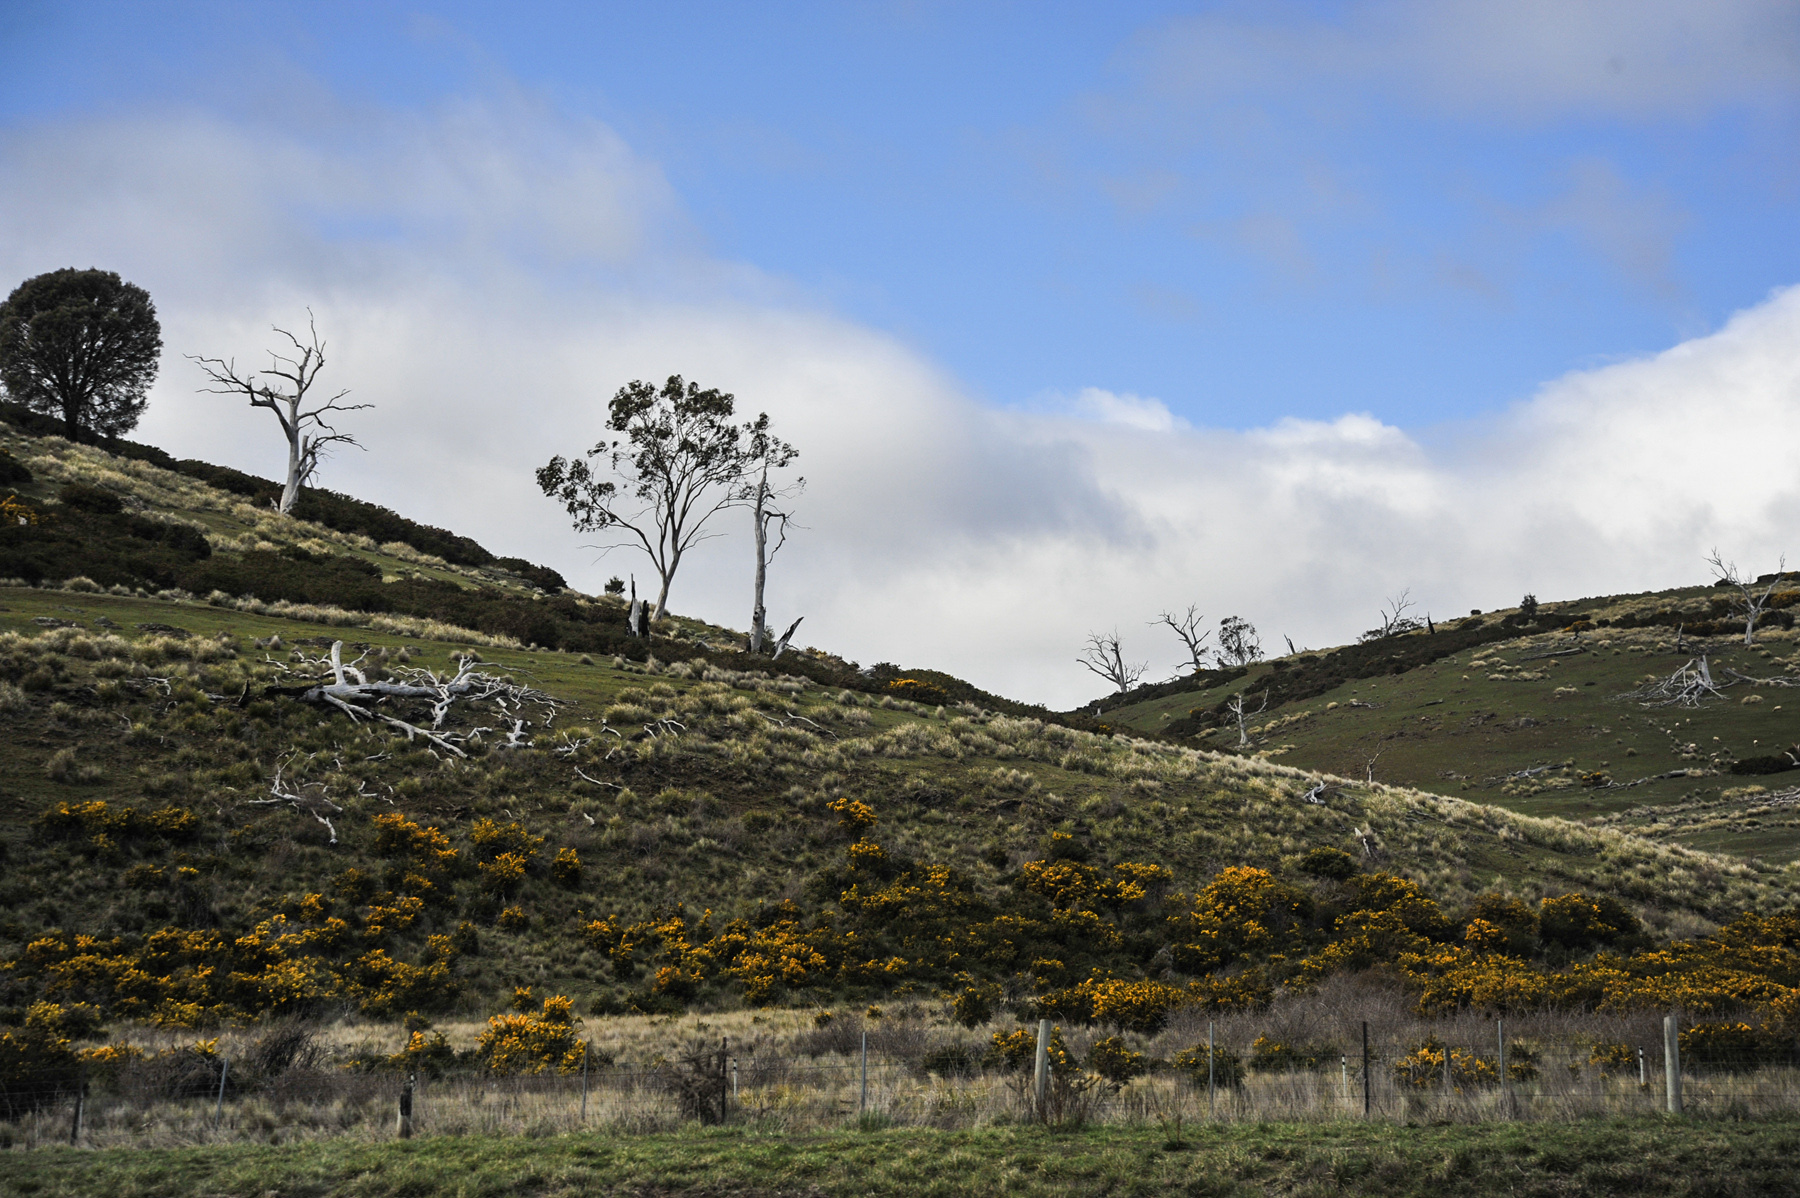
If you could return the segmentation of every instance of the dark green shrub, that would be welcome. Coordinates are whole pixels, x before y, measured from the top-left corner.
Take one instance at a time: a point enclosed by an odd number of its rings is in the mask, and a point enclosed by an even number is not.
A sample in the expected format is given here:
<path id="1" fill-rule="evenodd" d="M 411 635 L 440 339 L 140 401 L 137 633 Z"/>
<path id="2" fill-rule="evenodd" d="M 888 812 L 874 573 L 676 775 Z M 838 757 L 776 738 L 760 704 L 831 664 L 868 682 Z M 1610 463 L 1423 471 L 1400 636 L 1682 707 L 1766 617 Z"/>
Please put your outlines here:
<path id="1" fill-rule="evenodd" d="M 123 511 L 123 501 L 112 492 L 83 483 L 73 482 L 64 485 L 59 492 L 59 500 L 66 506 L 101 515 L 114 515 Z"/>
<path id="2" fill-rule="evenodd" d="M 1356 876 L 1360 871 L 1357 859 L 1350 854 L 1338 849 L 1321 847 L 1310 850 L 1301 858 L 1300 869 L 1309 875 L 1331 880 L 1343 881 Z"/>

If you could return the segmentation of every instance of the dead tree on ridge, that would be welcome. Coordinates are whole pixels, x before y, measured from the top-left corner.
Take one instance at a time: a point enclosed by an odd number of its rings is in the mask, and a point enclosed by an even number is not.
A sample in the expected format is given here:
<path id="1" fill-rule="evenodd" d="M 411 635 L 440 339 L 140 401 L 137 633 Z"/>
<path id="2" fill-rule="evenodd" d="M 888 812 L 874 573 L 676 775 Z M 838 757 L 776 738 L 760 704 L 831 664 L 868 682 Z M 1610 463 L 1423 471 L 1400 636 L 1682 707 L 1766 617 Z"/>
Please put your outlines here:
<path id="1" fill-rule="evenodd" d="M 1090 633 L 1086 647 L 1077 661 L 1087 669 L 1111 683 L 1119 694 L 1127 693 L 1139 680 L 1147 669 L 1148 662 L 1128 663 L 1123 658 L 1119 634 L 1115 631 L 1110 634 Z"/>
<path id="2" fill-rule="evenodd" d="M 1779 559 L 1777 570 L 1770 578 L 1769 584 L 1758 594 L 1755 581 L 1740 575 L 1734 563 L 1725 562 L 1716 546 L 1707 560 L 1718 580 L 1737 590 L 1740 596 L 1736 603 L 1737 609 L 1745 618 L 1744 645 L 1753 647 L 1756 624 L 1783 578 L 1785 569 L 1785 555 Z"/>
<path id="3" fill-rule="evenodd" d="M 770 487 L 769 472 L 789 465 L 798 453 L 792 446 L 769 433 L 769 419 L 766 412 L 743 427 L 748 440 L 748 460 L 756 464 L 756 477 L 743 483 L 741 498 L 752 510 L 755 552 L 754 595 L 749 645 L 751 653 L 761 653 L 768 630 L 764 596 L 768 564 L 785 544 L 791 519 L 790 501 L 806 487 L 803 477 L 781 487 Z M 771 531 L 775 534 L 773 548 L 769 544 Z M 784 637 L 776 655 L 787 645 Z"/>
<path id="4" fill-rule="evenodd" d="M 287 476 L 277 508 L 284 514 L 291 513 L 301 487 L 311 480 L 332 444 L 347 444 L 362 448 L 353 435 L 337 431 L 327 414 L 372 408 L 372 404 L 345 405 L 338 403 L 349 391 L 341 391 L 318 403 L 308 398 L 326 361 L 324 347 L 309 309 L 309 343 L 303 343 L 291 332 L 278 328 L 273 329 L 293 345 L 292 358 L 270 350 L 271 368 L 240 377 L 235 368 L 235 361 L 188 355 L 216 386 L 201 389 L 207 393 L 245 396 L 251 406 L 268 408 L 276 415 L 288 444 Z M 278 385 L 256 381 L 260 376 L 284 381 Z"/>
<path id="5" fill-rule="evenodd" d="M 1197 606 L 1190 604 L 1185 613 L 1179 616 L 1167 611 L 1162 612 L 1152 624 L 1162 624 L 1171 628 L 1183 644 L 1189 655 L 1194 672 L 1199 673 L 1205 669 L 1205 658 L 1207 651 L 1202 645 L 1211 635 L 1210 630 L 1202 631 L 1200 625 L 1206 617 L 1197 612 Z"/>

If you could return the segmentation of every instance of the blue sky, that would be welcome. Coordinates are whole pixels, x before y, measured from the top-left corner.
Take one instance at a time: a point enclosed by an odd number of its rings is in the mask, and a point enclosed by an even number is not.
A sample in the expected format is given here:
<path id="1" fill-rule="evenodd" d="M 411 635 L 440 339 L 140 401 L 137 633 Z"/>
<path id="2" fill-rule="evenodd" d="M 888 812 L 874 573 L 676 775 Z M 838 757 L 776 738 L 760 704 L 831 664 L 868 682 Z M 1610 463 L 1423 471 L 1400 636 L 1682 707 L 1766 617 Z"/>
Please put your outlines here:
<path id="1" fill-rule="evenodd" d="M 36 4 L 15 0 L 0 67 L 0 114 L 14 122 L 161 106 L 193 106 L 248 118 L 308 120 L 315 88 L 347 104 L 425 111 L 449 98 L 516 90 L 560 115 L 604 121 L 664 171 L 709 252 L 779 276 L 821 303 L 906 339 L 993 405 L 1028 404 L 1090 386 L 1157 397 L 1189 419 L 1229 428 L 1358 409 L 1410 426 L 1496 409 L 1569 368 L 1663 348 L 1800 277 L 1794 78 L 1729 80 L 1739 63 L 1667 61 L 1677 44 L 1599 46 L 1573 69 L 1698 74 L 1659 98 L 1618 97 L 1517 71 L 1490 91 L 1450 103 L 1431 81 L 1370 77 L 1398 67 L 1317 72 L 1303 43 L 1332 30 L 1360 49 L 1389 35 L 1375 5 L 1085 4 Z M 1790 4 L 1745 13 L 1731 37 L 1785 26 L 1792 53 L 1800 11 Z M 1206 40 L 1262 57 L 1243 78 L 1211 80 Z"/>
<path id="2" fill-rule="evenodd" d="M 1738 516 L 1706 497 L 1622 563 L 1575 536 L 1558 566 L 1527 531 L 1487 531 L 1505 565 L 1480 580 L 1421 559 L 1385 533 L 1345 563 L 1231 531 L 1273 508 L 1334 546 L 1383 524 L 1397 467 L 1358 454 L 1427 455 L 1427 470 L 1466 479 L 1530 457 L 1516 447 L 1550 395 L 1590 395 L 1684 345 L 1709 345 L 1800 277 L 1800 4 L 1405 0 L 1342 4 L 85 4 L 0 0 L 0 184 L 0 264 L 19 276 L 65 264 L 113 265 L 152 288 L 173 336 L 148 433 L 193 453 L 254 455 L 266 430 L 198 422 L 180 352 L 256 352 L 258 329 L 308 303 L 337 311 L 346 361 L 399 432 L 410 386 L 445 358 L 442 342 L 410 334 L 435 311 L 508 336 L 489 356 L 535 355 L 520 412 L 548 433 L 515 449 L 522 462 L 589 436 L 553 396 L 577 377 L 591 408 L 630 374 L 682 369 L 819 428 L 809 460 L 820 507 L 861 514 L 872 499 L 835 485 L 826 451 L 937 479 L 939 539 L 820 516 L 812 565 L 802 542 L 794 582 L 823 632 L 863 657 L 942 654 L 939 640 L 876 644 L 878 594 L 897 586 L 1011 624 L 1019 598 L 987 574 L 1029 572 L 1059 610 L 1017 643 L 976 630 L 959 650 L 982 681 L 1072 701 L 1086 685 L 1060 646 L 1079 631 L 1194 601 L 1250 609 L 1320 641 L 1354 634 L 1371 621 L 1340 612 L 1408 584 L 1453 608 L 1495 605 L 1525 588 L 1658 581 L 1709 535 L 1777 553 L 1786 494 L 1748 494 Z M 517 509 L 528 528 L 400 466 L 392 455 L 344 460 L 335 481 L 437 522 L 472 521 L 584 576 L 597 568 Z M 1145 491 L 1130 454 L 1105 440 L 1123 429 L 1183 451 L 1168 469 L 1184 485 L 1278 444 L 1296 457 L 1218 495 Z M 1272 478 L 1334 478 L 1354 458 L 1383 499 L 1321 490 L 1303 512 L 1258 492 Z M 690 608 L 740 625 L 732 564 L 694 566 Z M 871 538 L 884 550 L 854 594 L 825 565 Z M 1729 402 L 1708 389 L 1676 395 L 1661 386 L 1606 411 Z M 1324 570 L 1343 590 L 1308 607 L 1281 581 Z M 884 429 L 880 404 L 910 413 L 917 441 Z M 886 459 L 868 440 L 915 445 L 932 461 Z M 591 367 L 553 378 L 542 362 L 579 359 Z M 451 396 L 475 366 L 434 388 Z"/>

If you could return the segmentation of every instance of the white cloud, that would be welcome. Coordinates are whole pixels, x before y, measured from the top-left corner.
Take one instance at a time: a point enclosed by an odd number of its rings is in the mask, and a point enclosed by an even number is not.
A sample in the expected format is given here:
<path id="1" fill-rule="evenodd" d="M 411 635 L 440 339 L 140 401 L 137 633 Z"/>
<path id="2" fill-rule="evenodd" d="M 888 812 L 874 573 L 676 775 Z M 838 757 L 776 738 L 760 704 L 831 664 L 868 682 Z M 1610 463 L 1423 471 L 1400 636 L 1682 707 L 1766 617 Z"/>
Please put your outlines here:
<path id="1" fill-rule="evenodd" d="M 1649 358 L 1565 376 L 1500 418 L 1419 438 L 1360 414 L 1238 433 L 1188 427 L 1156 399 L 1089 388 L 1059 410 L 987 410 L 904 343 L 831 314 L 750 267 L 706 258 L 659 173 L 601 126 L 561 124 L 527 107 L 467 107 L 427 120 L 363 122 L 355 138 L 306 140 L 190 115 L 21 129 L 0 142 L 0 279 L 71 264 L 110 266 L 152 290 L 170 349 L 142 435 L 175 451 L 268 473 L 279 467 L 273 430 L 255 413 L 194 392 L 200 378 L 180 352 L 257 356 L 271 322 L 293 322 L 310 303 L 333 347 L 332 380 L 379 407 L 354 421 L 371 450 L 332 461 L 324 481 L 558 568 L 588 590 L 633 565 L 624 554 L 597 561 L 531 484 L 532 467 L 596 439 L 607 396 L 625 380 L 679 371 L 767 410 L 804 453 L 803 528 L 772 574 L 773 617 L 807 614 L 804 639 L 862 659 L 941 667 L 1006 693 L 1068 706 L 1093 694 L 1074 657 L 1088 629 L 1119 627 L 1133 656 L 1178 657 L 1143 621 L 1176 604 L 1253 618 L 1270 641 L 1339 642 L 1371 624 L 1382 597 L 1405 587 L 1439 614 L 1509 603 L 1529 589 L 1546 598 L 1662 586 L 1703 577 L 1700 555 L 1714 544 L 1752 569 L 1768 568 L 1800 525 L 1800 485 L 1790 449 L 1800 438 L 1800 288 L 1774 295 L 1715 333 Z M 749 598 L 744 530 L 727 525 L 676 580 L 676 607 L 741 626 Z"/>

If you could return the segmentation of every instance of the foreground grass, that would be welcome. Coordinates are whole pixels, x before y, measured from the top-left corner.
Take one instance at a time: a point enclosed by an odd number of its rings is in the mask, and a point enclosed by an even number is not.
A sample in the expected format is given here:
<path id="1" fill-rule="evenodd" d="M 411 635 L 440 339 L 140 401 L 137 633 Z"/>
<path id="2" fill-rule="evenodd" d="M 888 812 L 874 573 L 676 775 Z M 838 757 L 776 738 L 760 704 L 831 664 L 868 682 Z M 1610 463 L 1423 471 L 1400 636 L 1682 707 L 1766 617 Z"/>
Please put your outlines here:
<path id="1" fill-rule="evenodd" d="M 1738 1195 L 1794 1193 L 1800 1120 L 1681 1123 L 1652 1119 L 1574 1124 L 1437 1125 L 1341 1124 L 1189 1126 L 1179 1147 L 1161 1127 L 1099 1127 L 1073 1131 L 1012 1127 L 953 1132 L 912 1129 L 799 1135 L 738 1130 L 621 1137 L 590 1135 L 543 1138 L 434 1138 L 374 1144 L 324 1141 L 290 1145 L 89 1152 L 62 1148 L 0 1154 L 0 1194 L 305 1198 L 315 1195 L 530 1198 L 579 1194 L 688 1195 L 1148 1195 L 1159 1194 L 1424 1195 Z"/>

